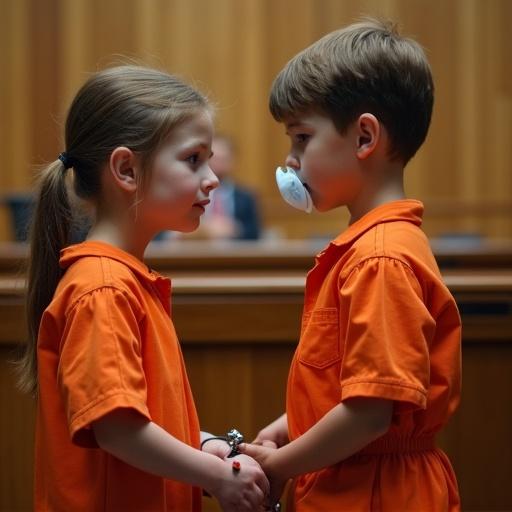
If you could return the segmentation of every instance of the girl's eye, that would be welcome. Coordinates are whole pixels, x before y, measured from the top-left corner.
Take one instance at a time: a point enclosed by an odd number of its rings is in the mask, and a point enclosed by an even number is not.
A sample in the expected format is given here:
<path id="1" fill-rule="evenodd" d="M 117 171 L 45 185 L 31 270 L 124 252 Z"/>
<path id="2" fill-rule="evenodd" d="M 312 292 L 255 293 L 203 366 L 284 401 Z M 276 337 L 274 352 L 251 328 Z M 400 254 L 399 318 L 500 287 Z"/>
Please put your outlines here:
<path id="1" fill-rule="evenodd" d="M 187 161 L 193 165 L 195 165 L 198 163 L 199 159 L 199 153 L 195 153 L 186 158 L 186 162 Z"/>

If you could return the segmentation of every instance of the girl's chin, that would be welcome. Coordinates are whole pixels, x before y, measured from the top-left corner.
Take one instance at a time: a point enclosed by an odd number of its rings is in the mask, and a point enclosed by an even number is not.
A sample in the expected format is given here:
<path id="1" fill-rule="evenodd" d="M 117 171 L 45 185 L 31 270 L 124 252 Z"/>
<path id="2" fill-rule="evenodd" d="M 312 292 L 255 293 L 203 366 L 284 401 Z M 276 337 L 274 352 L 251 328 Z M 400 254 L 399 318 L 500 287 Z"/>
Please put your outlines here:
<path id="1" fill-rule="evenodd" d="M 198 229 L 198 228 L 200 224 L 200 219 L 198 218 L 196 219 L 191 221 L 186 225 L 182 225 L 179 230 L 176 230 L 184 233 L 191 233 Z"/>

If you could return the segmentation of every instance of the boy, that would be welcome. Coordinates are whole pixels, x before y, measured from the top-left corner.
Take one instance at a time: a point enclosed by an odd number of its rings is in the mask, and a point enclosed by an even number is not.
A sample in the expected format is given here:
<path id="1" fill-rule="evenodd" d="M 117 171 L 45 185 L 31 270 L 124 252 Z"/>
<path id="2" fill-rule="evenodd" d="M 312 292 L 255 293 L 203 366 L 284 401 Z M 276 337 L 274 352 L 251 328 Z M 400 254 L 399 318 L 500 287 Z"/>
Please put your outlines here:
<path id="1" fill-rule="evenodd" d="M 343 205 L 351 212 L 350 226 L 321 252 L 307 278 L 300 341 L 289 371 L 286 414 L 261 431 L 252 445 L 243 445 L 242 451 L 258 459 L 272 484 L 271 502 L 277 501 L 288 478 L 295 478 L 289 502 L 297 512 L 343 511 L 436 512 L 461 510 L 455 476 L 446 455 L 435 446 L 435 436 L 456 409 L 460 395 L 460 319 L 454 299 L 444 284 L 425 235 L 420 228 L 423 209 L 421 202 L 405 199 L 402 170 L 426 138 L 433 104 L 433 83 L 427 59 L 417 42 L 400 37 L 391 26 L 377 21 L 365 21 L 331 33 L 294 57 L 278 75 L 271 90 L 270 109 L 275 119 L 285 125 L 292 147 L 285 164 L 299 177 L 317 210 L 324 212 Z"/>

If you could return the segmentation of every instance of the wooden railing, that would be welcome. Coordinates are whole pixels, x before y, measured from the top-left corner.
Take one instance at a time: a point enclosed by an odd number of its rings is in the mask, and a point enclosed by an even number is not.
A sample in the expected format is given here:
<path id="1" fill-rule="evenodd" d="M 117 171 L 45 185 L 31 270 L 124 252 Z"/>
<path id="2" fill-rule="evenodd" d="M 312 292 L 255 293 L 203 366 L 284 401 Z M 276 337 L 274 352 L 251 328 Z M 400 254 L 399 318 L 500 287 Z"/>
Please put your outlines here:
<path id="1" fill-rule="evenodd" d="M 197 254 L 200 244 L 166 251 L 162 248 L 152 248 L 149 260 L 151 265 L 173 279 L 172 314 L 182 345 L 203 429 L 218 433 L 237 425 L 250 439 L 263 426 L 283 412 L 287 371 L 298 337 L 306 268 L 311 265 L 316 248 L 290 244 L 286 251 L 256 249 L 245 244 L 228 252 L 225 246 L 210 247 L 207 253 Z M 512 510 L 512 489 L 507 483 L 507 475 L 512 474 L 512 455 L 511 451 L 512 413 L 509 406 L 512 398 L 512 269 L 506 267 L 506 258 L 497 252 L 479 255 L 479 269 L 468 266 L 468 255 L 449 255 L 451 261 L 459 260 L 457 267 L 443 270 L 443 278 L 458 301 L 463 320 L 463 398 L 460 408 L 438 441 L 450 456 L 457 473 L 465 510 Z M 24 277 L 11 271 L 23 260 L 22 248 L 20 252 L 1 257 L 0 294 L 0 510 L 31 510 L 33 402 L 15 390 L 10 360 L 16 345 L 23 342 L 25 331 L 23 320 Z M 211 503 L 206 510 L 217 510 Z M 498 260 L 502 264 L 490 269 Z"/>

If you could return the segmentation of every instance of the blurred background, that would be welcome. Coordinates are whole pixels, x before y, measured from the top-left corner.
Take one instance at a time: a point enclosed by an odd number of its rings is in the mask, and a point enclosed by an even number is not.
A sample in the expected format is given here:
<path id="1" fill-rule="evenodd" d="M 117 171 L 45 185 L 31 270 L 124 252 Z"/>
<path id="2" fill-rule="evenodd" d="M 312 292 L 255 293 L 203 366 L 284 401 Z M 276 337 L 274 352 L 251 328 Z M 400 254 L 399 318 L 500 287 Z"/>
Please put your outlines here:
<path id="1" fill-rule="evenodd" d="M 260 202 L 263 237 L 305 238 L 334 236 L 345 226 L 345 210 L 307 216 L 288 207 L 280 199 L 274 181 L 274 168 L 283 162 L 288 147 L 283 128 L 272 120 L 267 107 L 268 92 L 274 76 L 291 57 L 324 34 L 367 15 L 387 17 L 397 22 L 403 34 L 413 36 L 425 47 L 434 73 L 436 92 L 433 120 L 428 139 L 407 168 L 407 195 L 423 200 L 426 206 L 425 229 L 430 236 L 458 234 L 496 238 L 512 238 L 512 46 L 509 40 L 512 2 L 508 0 L 0 0 L 0 58 L 2 73 L 0 84 L 0 153 L 2 157 L 0 192 L 12 198 L 29 189 L 38 165 L 54 160 L 63 148 L 62 138 L 63 124 L 69 102 L 90 72 L 130 59 L 176 73 L 205 91 L 217 106 L 217 128 L 234 139 L 237 150 L 235 181 L 255 191 Z M 5 200 L 0 211 L 0 240 L 12 240 L 15 235 Z"/>
<path id="2" fill-rule="evenodd" d="M 63 151 L 63 126 L 69 102 L 90 73 L 112 65 L 129 62 L 153 66 L 178 74 L 205 92 L 216 106 L 217 127 L 228 151 L 216 163 L 228 177 L 223 195 L 231 197 L 228 210 L 237 211 L 233 182 L 252 203 L 247 237 L 261 240 L 224 243 L 181 239 L 172 233 L 149 247 L 148 265 L 173 279 L 173 320 L 177 328 L 203 429 L 219 434 L 237 426 L 249 439 L 283 411 L 287 372 L 298 339 L 305 276 L 317 251 L 345 227 L 349 217 L 343 209 L 324 214 L 307 215 L 284 204 L 273 179 L 276 165 L 282 165 L 289 146 L 283 128 L 271 119 L 266 103 L 273 78 L 291 57 L 326 33 L 367 15 L 385 17 L 397 22 L 403 34 L 416 38 L 425 48 L 433 70 L 436 92 L 433 120 L 427 141 L 406 169 L 407 195 L 425 202 L 424 228 L 430 238 L 445 281 L 458 303 L 463 321 L 463 393 L 461 406 L 438 441 L 454 463 L 465 511 L 512 511 L 512 442 L 512 409 L 512 329 L 512 46 L 510 39 L 512 0 L 0 0 L 0 366 L 0 512 L 32 510 L 34 401 L 15 390 L 11 359 L 26 338 L 23 304 L 26 244 L 14 242 L 24 238 L 23 223 L 15 225 L 13 213 L 23 216 L 37 169 Z M 214 203 L 198 235 L 208 238 L 240 232 L 239 226 L 224 222 L 209 231 L 205 227 L 214 221 Z M 211 500 L 205 502 L 205 511 L 219 511 Z"/>

